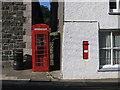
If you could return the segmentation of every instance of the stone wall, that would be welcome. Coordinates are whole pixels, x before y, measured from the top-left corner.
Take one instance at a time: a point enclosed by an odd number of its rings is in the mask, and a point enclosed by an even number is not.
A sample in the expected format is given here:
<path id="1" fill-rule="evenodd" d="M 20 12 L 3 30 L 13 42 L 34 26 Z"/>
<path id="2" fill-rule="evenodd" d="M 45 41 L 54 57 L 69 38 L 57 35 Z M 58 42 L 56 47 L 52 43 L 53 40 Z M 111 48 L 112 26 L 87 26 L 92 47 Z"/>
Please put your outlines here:
<path id="1" fill-rule="evenodd" d="M 31 16 L 30 11 L 31 13 L 30 8 L 31 4 L 29 3 L 30 4 L 23 2 L 2 2 L 2 60 L 4 61 L 8 60 L 12 60 L 14 59 L 13 56 L 14 51 L 18 50 L 19 51 L 23 50 L 24 48 L 24 50 L 29 48 L 30 50 L 31 46 L 31 37 L 28 36 L 31 36 L 31 19 L 30 14 Z M 29 42 L 29 46 L 28 44 Z M 26 40 L 27 39 L 29 40 Z"/>
<path id="2" fill-rule="evenodd" d="M 0 61 L 2 61 L 2 9 L 1 11 L 2 7 L 2 2 L 0 0 L 0 14 L 1 12 L 0 17 Z"/>
<path id="3" fill-rule="evenodd" d="M 1 16 L 2 12 L 2 9 L 1 11 L 2 7 L 2 2 L 0 0 L 0 79 L 2 79 L 2 62 L 1 64 L 2 60 L 2 14 Z M 2 89 L 2 80 L 0 80 L 0 89 Z"/>

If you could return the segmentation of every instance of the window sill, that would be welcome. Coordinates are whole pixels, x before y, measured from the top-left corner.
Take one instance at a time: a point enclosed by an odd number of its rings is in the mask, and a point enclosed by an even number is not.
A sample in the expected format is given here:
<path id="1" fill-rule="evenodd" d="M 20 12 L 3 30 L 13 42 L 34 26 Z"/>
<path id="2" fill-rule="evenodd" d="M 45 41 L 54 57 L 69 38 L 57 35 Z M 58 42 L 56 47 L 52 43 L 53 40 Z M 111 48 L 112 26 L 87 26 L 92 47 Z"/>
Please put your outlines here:
<path id="1" fill-rule="evenodd" d="M 109 15 L 120 15 L 120 12 L 109 12 Z"/>
<path id="2" fill-rule="evenodd" d="M 120 68 L 102 68 L 97 71 L 99 72 L 109 72 L 120 71 Z"/>
<path id="3" fill-rule="evenodd" d="M 112 15 L 120 15 L 120 9 L 110 9 L 109 14 Z"/>
<path id="4" fill-rule="evenodd" d="M 100 66 L 100 70 L 99 68 L 98 72 L 107 72 L 116 71 L 120 71 L 120 66 L 118 65 L 110 66 L 112 65 L 103 65 L 105 66 Z"/>

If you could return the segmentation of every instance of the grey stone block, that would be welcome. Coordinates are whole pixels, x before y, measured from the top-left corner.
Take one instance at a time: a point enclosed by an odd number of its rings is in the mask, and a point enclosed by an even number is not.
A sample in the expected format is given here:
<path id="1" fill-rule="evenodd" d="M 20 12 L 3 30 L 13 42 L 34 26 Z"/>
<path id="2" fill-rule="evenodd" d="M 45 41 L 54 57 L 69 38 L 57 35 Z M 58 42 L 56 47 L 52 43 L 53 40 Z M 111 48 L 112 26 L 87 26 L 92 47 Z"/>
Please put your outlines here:
<path id="1" fill-rule="evenodd" d="M 4 10 L 6 11 L 2 11 L 2 15 L 7 15 L 8 13 L 8 11 Z"/>
<path id="2" fill-rule="evenodd" d="M 3 38 L 2 43 L 9 43 L 9 39 L 4 39 Z"/>
<path id="3" fill-rule="evenodd" d="M 8 56 L 2 56 L 2 59 L 3 61 L 8 60 Z"/>
<path id="4" fill-rule="evenodd" d="M 23 11 L 17 11 L 16 14 L 18 16 L 23 16 Z"/>
<path id="5" fill-rule="evenodd" d="M 9 46 L 8 46 L 10 50 L 13 49 L 13 44 L 9 44 Z"/>
<path id="6" fill-rule="evenodd" d="M 0 39 L 0 45 L 2 43 L 2 39 Z"/>
<path id="7" fill-rule="evenodd" d="M 14 5 L 23 5 L 23 2 L 14 2 Z"/>
<path id="8" fill-rule="evenodd" d="M 10 43 L 14 43 L 17 42 L 13 39 L 10 39 L 9 42 Z"/>
<path id="9" fill-rule="evenodd" d="M 14 5 L 14 2 L 2 2 L 2 4 L 3 6 L 8 5 Z"/>
<path id="10" fill-rule="evenodd" d="M 10 9 L 8 5 L 4 5 L 3 7 L 2 5 L 2 10 L 9 10 Z"/>
<path id="11" fill-rule="evenodd" d="M 17 39 L 23 39 L 23 36 L 17 36 Z"/>
<path id="12" fill-rule="evenodd" d="M 2 34 L 2 38 L 10 38 L 11 36 L 11 34 Z"/>
<path id="13" fill-rule="evenodd" d="M 11 55 L 11 51 L 3 51 L 2 54 L 5 55 Z"/>
<path id="14" fill-rule="evenodd" d="M 17 36 L 11 36 L 11 39 L 17 39 Z"/>
<path id="15" fill-rule="evenodd" d="M 9 56 L 8 59 L 10 60 L 14 60 L 14 56 Z"/>
<path id="16" fill-rule="evenodd" d="M 4 50 L 8 50 L 8 46 L 4 46 L 3 44 L 2 49 Z"/>

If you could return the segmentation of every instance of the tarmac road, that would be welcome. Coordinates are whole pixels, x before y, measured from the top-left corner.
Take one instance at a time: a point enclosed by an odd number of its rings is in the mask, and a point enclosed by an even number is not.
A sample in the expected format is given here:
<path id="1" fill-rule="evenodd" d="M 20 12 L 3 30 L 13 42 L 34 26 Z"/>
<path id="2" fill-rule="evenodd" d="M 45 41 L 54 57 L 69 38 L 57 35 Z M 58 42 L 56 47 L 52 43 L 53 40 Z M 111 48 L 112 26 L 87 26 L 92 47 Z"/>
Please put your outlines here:
<path id="1" fill-rule="evenodd" d="M 25 89 L 30 90 L 36 90 L 34 89 L 39 90 L 59 90 L 57 89 L 63 90 L 67 90 L 65 89 L 70 90 L 70 89 L 73 90 L 120 90 L 120 87 L 118 82 L 60 82 L 56 81 L 58 82 L 52 81 L 53 82 L 47 81 L 42 81 L 44 82 L 40 81 L 41 82 L 37 81 L 14 81 L 16 80 L 12 81 L 14 80 L 10 81 L 5 80 L 3 81 L 2 82 L 2 90 L 27 90 Z"/>

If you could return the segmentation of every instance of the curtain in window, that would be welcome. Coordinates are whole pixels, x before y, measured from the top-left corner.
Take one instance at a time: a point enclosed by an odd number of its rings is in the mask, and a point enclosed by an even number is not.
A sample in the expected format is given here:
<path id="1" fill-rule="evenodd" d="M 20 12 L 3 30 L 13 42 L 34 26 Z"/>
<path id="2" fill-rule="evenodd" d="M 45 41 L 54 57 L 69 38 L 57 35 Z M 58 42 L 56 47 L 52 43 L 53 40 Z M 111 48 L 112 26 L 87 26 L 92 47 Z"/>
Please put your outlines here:
<path id="1" fill-rule="evenodd" d="M 116 32 L 117 33 L 113 33 L 113 46 L 116 47 L 120 47 L 120 33 Z"/>
<path id="2" fill-rule="evenodd" d="M 104 48 L 111 47 L 111 42 L 110 37 L 111 39 L 110 33 L 102 32 L 100 34 L 100 48 Z"/>
<path id="3" fill-rule="evenodd" d="M 113 52 L 113 58 L 114 64 L 120 64 L 120 31 L 119 33 L 117 32 L 115 33 L 113 33 L 113 47 L 114 51 Z"/>
<path id="4" fill-rule="evenodd" d="M 110 51 L 111 43 L 111 38 L 110 40 L 111 37 L 109 32 L 100 32 L 100 65 L 104 65 L 112 63 L 111 62 L 111 49 Z"/>
<path id="5" fill-rule="evenodd" d="M 100 65 L 106 65 L 111 64 L 111 54 L 110 50 L 105 49 L 101 49 L 100 52 Z"/>
<path id="6" fill-rule="evenodd" d="M 114 64 L 120 64 L 120 50 L 114 50 L 113 53 L 113 58 Z"/>

